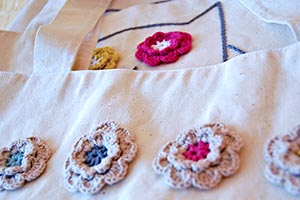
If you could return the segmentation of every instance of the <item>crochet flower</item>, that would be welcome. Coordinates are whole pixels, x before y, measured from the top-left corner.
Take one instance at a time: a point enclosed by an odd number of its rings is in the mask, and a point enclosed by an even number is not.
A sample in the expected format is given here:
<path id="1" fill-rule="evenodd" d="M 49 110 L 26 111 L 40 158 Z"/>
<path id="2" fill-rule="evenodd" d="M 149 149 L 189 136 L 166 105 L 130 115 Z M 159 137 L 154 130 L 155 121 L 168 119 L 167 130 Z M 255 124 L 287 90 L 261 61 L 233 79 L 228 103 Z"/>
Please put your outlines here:
<path id="1" fill-rule="evenodd" d="M 167 183 L 171 186 L 177 189 L 186 188 L 193 186 L 200 189 L 209 189 L 215 187 L 221 181 L 222 177 L 226 177 L 234 174 L 238 170 L 239 164 L 239 158 L 237 153 L 242 146 L 241 138 L 227 129 L 223 124 L 209 124 L 202 127 L 190 130 L 187 132 L 182 133 L 177 137 L 175 141 L 171 141 L 164 145 L 153 162 L 153 167 L 156 172 L 165 176 Z"/>
<path id="2" fill-rule="evenodd" d="M 117 64 L 119 60 L 119 55 L 112 47 L 106 46 L 108 47 L 99 48 L 95 49 L 93 53 L 93 55 L 89 68 L 90 70 L 109 69 L 113 69 L 117 67 Z"/>
<path id="3" fill-rule="evenodd" d="M 144 41 L 137 46 L 137 51 L 135 55 L 138 60 L 142 61 L 151 66 L 156 66 L 162 63 L 172 63 L 178 60 L 181 55 L 185 54 L 190 51 L 191 47 L 192 40 L 192 36 L 188 33 L 182 32 L 171 32 L 165 33 L 161 32 L 157 32 L 152 36 L 149 37 Z"/>
<path id="4" fill-rule="evenodd" d="M 67 159 L 65 166 L 65 184 L 67 189 L 72 192 L 81 191 L 79 192 L 91 194 L 99 192 L 106 184 L 110 185 L 121 181 L 125 176 L 127 172 L 128 164 L 130 162 L 134 159 L 137 151 L 137 146 L 133 141 L 133 137 L 128 130 L 120 127 L 115 122 L 106 122 L 98 127 L 91 133 L 80 138 L 74 145 L 72 153 Z"/>
<path id="5" fill-rule="evenodd" d="M 265 170 L 265 177 L 271 182 L 277 185 L 283 186 L 289 193 L 296 195 L 300 195 L 300 125 L 288 134 L 280 136 L 277 136 L 268 141 L 265 147 L 265 159 L 267 163 Z"/>
<path id="6" fill-rule="evenodd" d="M 27 182 L 31 181 L 37 178 L 42 174 L 46 167 L 48 161 L 51 156 L 51 149 L 40 139 L 36 137 L 30 137 L 23 140 L 18 140 L 12 143 L 6 147 L 0 149 L 0 191 L 5 190 L 14 190 L 19 188 L 23 186 Z"/>

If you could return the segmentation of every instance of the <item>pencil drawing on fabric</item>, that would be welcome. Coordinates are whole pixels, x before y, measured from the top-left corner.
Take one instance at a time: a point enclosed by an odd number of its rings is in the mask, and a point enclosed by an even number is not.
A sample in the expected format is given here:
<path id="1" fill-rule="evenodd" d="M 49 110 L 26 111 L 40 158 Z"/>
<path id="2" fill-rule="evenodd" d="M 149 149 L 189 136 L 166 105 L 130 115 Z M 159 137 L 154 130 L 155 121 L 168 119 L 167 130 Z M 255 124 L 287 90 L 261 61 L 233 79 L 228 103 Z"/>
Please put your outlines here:
<path id="1" fill-rule="evenodd" d="M 226 28 L 226 24 L 225 20 L 224 13 L 221 2 L 217 2 L 193 18 L 188 21 L 184 22 L 178 22 L 160 23 L 156 23 L 139 26 L 131 27 L 117 31 L 108 35 L 102 37 L 98 39 L 98 43 L 99 43 L 110 38 L 121 34 L 130 31 L 132 31 L 144 29 L 150 29 L 156 27 L 175 26 L 183 26 L 191 24 L 195 21 L 211 11 L 211 10 L 216 9 L 218 10 L 218 15 L 220 23 L 220 39 L 222 47 L 222 58 L 223 62 L 227 61 L 228 59 L 228 49 L 233 50 L 239 53 L 240 54 L 245 54 L 246 52 L 233 45 L 228 45 L 227 43 Z M 115 10 L 118 11 L 120 10 Z"/>

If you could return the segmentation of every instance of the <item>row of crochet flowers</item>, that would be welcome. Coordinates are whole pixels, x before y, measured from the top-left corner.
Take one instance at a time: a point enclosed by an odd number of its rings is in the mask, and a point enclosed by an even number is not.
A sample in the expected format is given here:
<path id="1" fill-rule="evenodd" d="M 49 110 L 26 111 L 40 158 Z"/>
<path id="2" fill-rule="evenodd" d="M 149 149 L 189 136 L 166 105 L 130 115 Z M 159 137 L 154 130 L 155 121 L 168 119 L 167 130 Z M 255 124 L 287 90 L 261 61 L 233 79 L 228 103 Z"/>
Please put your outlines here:
<path id="1" fill-rule="evenodd" d="M 186 132 L 179 134 L 176 139 L 167 143 L 162 147 L 153 161 L 153 167 L 156 173 L 163 175 L 166 181 L 172 188 L 179 189 L 193 187 L 203 190 L 211 189 L 217 186 L 223 177 L 227 177 L 236 173 L 239 167 L 240 162 L 238 153 L 243 145 L 241 138 L 222 124 L 208 124 L 203 126 L 194 128 Z M 124 179 L 127 173 L 128 165 L 135 157 L 137 150 L 137 146 L 131 133 L 114 122 L 105 122 L 90 133 L 79 138 L 73 147 L 72 151 L 68 156 L 64 166 L 65 176 L 65 186 L 71 192 L 78 192 L 89 194 L 97 193 L 106 185 L 112 185 Z M 5 147 L 0 149 L 0 191 L 17 189 L 23 186 L 27 182 L 31 181 L 39 177 L 44 171 L 52 153 L 51 149 L 40 138 L 34 137 L 30 137 L 23 140 L 18 140 Z M 267 142 L 265 150 L 265 159 L 267 163 L 265 171 L 266 178 L 271 182 L 282 186 L 290 193 L 296 195 L 300 195 L 300 126 L 286 135 L 274 137 Z"/>

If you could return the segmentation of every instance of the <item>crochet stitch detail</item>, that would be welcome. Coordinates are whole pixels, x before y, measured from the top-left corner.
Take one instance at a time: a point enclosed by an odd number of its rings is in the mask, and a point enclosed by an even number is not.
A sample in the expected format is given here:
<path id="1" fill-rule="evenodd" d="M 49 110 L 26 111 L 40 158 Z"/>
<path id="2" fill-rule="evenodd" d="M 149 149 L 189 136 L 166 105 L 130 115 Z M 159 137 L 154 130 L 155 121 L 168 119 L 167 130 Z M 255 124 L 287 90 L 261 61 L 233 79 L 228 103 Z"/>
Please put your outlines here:
<path id="1" fill-rule="evenodd" d="M 155 50 L 159 50 L 160 51 L 166 48 L 171 45 L 170 41 L 166 41 L 165 40 L 161 41 L 156 41 L 156 44 L 150 46 Z"/>
<path id="2" fill-rule="evenodd" d="M 277 185 L 284 187 L 286 191 L 294 195 L 300 195 L 300 125 L 293 130 L 289 133 L 284 135 L 274 137 L 267 142 L 265 146 L 265 151 L 264 156 L 267 164 L 265 170 L 265 176 L 268 181 Z"/>
<path id="3" fill-rule="evenodd" d="M 243 144 L 240 137 L 227 129 L 223 124 L 208 124 L 198 128 L 192 129 L 187 132 L 183 132 L 177 137 L 175 141 L 168 142 L 167 144 L 162 147 L 157 156 L 153 161 L 153 167 L 156 172 L 164 176 L 168 184 L 174 188 L 178 189 L 187 188 L 193 186 L 200 189 L 210 189 L 216 187 L 223 177 L 231 176 L 239 169 L 239 160 L 238 153 Z M 192 146 L 192 151 L 198 149 L 201 154 L 195 158 L 186 156 L 191 149 Z"/>
<path id="4" fill-rule="evenodd" d="M 162 63 L 172 63 L 178 60 L 181 55 L 188 53 L 191 49 L 192 37 L 189 33 L 181 32 L 171 32 L 165 33 L 161 32 L 157 32 L 152 36 L 149 37 L 144 41 L 137 46 L 137 51 L 135 55 L 138 60 L 142 61 L 151 66 L 156 66 Z"/>
<path id="5" fill-rule="evenodd" d="M 99 147 L 100 146 L 94 145 L 94 147 L 89 151 L 85 152 L 85 159 L 86 157 L 85 164 L 86 164 L 90 167 L 100 164 L 102 159 L 105 159 L 103 158 L 107 157 L 107 148 L 104 146 L 103 145 Z"/>
<path id="6" fill-rule="evenodd" d="M 119 60 L 119 54 L 111 47 L 107 46 L 107 47 L 98 48 L 94 50 L 91 62 L 89 68 L 89 70 L 112 69 L 113 69 L 117 67 L 117 64 Z"/>
<path id="7" fill-rule="evenodd" d="M 44 171 L 47 165 L 47 162 L 51 156 L 52 153 L 50 148 L 40 139 L 36 137 L 30 137 L 23 140 L 18 140 L 5 147 L 0 149 L 0 191 L 7 190 L 14 190 L 19 188 L 23 186 L 27 182 L 29 182 L 39 177 Z"/>
<path id="8" fill-rule="evenodd" d="M 205 142 L 200 141 L 194 144 L 190 144 L 189 143 L 188 148 L 183 154 L 185 157 L 185 158 L 190 160 L 197 161 L 203 159 L 205 159 L 210 151 L 209 148 L 209 143 L 205 143 Z"/>
<path id="9" fill-rule="evenodd" d="M 20 151 L 19 151 L 15 153 L 13 153 L 10 155 L 11 156 L 6 159 L 6 163 L 5 165 L 6 167 L 21 166 L 24 155 L 24 152 Z"/>
<path id="10" fill-rule="evenodd" d="M 99 192 L 106 184 L 111 185 L 120 181 L 124 178 L 127 172 L 128 165 L 135 157 L 137 150 L 137 146 L 134 142 L 134 139 L 131 133 L 127 130 L 121 127 L 114 122 L 106 122 L 101 125 L 91 133 L 83 136 L 76 142 L 70 155 L 69 155 L 65 164 L 65 187 L 71 192 L 75 192 L 77 191 L 88 194 L 93 194 Z M 86 155 L 94 151 L 97 153 L 98 157 L 90 162 L 91 160 L 87 159 Z"/>

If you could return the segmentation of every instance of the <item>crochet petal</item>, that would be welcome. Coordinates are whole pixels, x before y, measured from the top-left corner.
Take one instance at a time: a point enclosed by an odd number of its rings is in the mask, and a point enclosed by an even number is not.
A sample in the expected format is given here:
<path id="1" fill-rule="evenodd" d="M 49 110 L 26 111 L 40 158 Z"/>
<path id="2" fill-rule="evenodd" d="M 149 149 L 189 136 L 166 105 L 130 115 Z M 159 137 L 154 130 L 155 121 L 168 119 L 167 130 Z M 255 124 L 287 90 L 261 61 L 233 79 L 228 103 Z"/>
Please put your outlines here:
<path id="1" fill-rule="evenodd" d="M 0 180 L 0 184 L 4 190 L 14 190 L 20 188 L 25 184 L 25 180 L 24 177 L 19 174 L 14 175 L 16 176 L 1 176 Z"/>
<path id="2" fill-rule="evenodd" d="M 139 49 L 135 54 L 135 56 L 138 60 L 142 61 L 145 59 L 143 58 L 147 56 L 147 55 L 143 50 Z"/>
<path id="3" fill-rule="evenodd" d="M 161 56 L 160 59 L 163 63 L 171 63 L 177 61 L 179 57 L 179 53 L 178 55 L 177 51 L 171 51 L 170 53 L 164 56 Z"/>
<path id="4" fill-rule="evenodd" d="M 178 55 L 183 55 L 187 53 L 191 50 L 191 42 L 189 41 L 184 41 L 185 42 L 181 43 L 181 45 L 176 51 L 180 54 Z"/>
<path id="5" fill-rule="evenodd" d="M 191 130 L 187 133 L 183 132 L 177 136 L 176 141 L 179 141 L 177 142 L 181 145 L 187 144 L 185 143 L 192 144 L 193 144 L 197 142 L 198 140 L 196 134 L 196 130 L 193 129 Z"/>
<path id="6" fill-rule="evenodd" d="M 168 51 L 173 51 L 179 48 L 181 44 L 181 41 L 180 40 L 172 39 L 170 41 L 170 46 L 166 48 Z M 166 53 L 162 54 L 160 55 L 165 55 Z"/>
<path id="7" fill-rule="evenodd" d="M 271 163 L 267 165 L 265 169 L 265 177 L 271 182 L 277 185 L 281 185 L 281 182 L 282 184 L 284 178 L 284 174 L 282 170 L 279 170 L 281 169 L 277 167 L 272 163 Z"/>
<path id="8" fill-rule="evenodd" d="M 173 142 L 168 142 L 168 143 L 164 145 L 161 149 L 159 153 L 159 156 L 161 156 L 165 157 L 169 154 L 171 146 L 175 143 Z"/>
<path id="9" fill-rule="evenodd" d="M 28 182 L 33 180 L 39 177 L 45 169 L 46 167 L 46 163 L 42 160 L 38 159 L 40 160 L 36 160 L 32 162 L 32 166 L 30 170 L 26 172 L 26 178 L 25 178 Z"/>
<path id="10" fill-rule="evenodd" d="M 80 192 L 87 194 L 94 194 L 98 192 L 104 187 L 105 183 L 102 177 L 100 176 L 94 176 L 93 178 L 89 180 L 85 180 L 81 178 L 80 182 L 79 180 L 78 188 Z"/>
<path id="11" fill-rule="evenodd" d="M 232 175 L 237 172 L 237 171 L 239 167 L 239 158 L 236 152 L 232 150 L 228 149 L 229 150 L 225 150 L 222 154 L 220 163 L 217 167 L 217 168 L 222 175 L 226 177 Z"/>
<path id="12" fill-rule="evenodd" d="M 237 134 L 233 133 L 228 133 L 224 136 L 224 140 L 226 144 L 228 147 L 229 148 L 230 148 L 235 151 L 239 151 L 242 148 L 243 144 L 242 140 Z"/>
<path id="13" fill-rule="evenodd" d="M 119 137 L 122 139 L 120 139 L 122 144 L 124 144 L 121 147 L 122 155 L 124 160 L 126 161 L 130 161 L 135 157 L 137 150 L 137 145 L 131 141 L 133 140 L 126 137 Z"/>
<path id="14" fill-rule="evenodd" d="M 172 167 L 170 167 L 166 174 L 166 180 L 169 185 L 175 188 L 180 189 L 186 188 L 190 187 L 192 183 L 191 180 L 192 173 L 190 171 L 182 170 L 178 170 Z"/>
<path id="15" fill-rule="evenodd" d="M 72 170 L 69 170 L 69 171 L 65 173 L 65 179 L 64 184 L 65 182 L 65 187 L 71 192 L 76 192 L 79 187 L 79 182 L 81 178 L 80 178 L 79 174 L 75 174 Z"/>
<path id="16" fill-rule="evenodd" d="M 150 38 L 154 38 L 156 42 L 157 41 L 161 41 L 166 37 L 165 34 L 166 33 L 161 32 L 157 32 Z"/>
<path id="17" fill-rule="evenodd" d="M 166 172 L 171 166 L 166 157 L 156 157 L 153 161 L 153 169 L 157 172 L 155 173 L 162 174 L 166 173 Z"/>
<path id="18" fill-rule="evenodd" d="M 285 189 L 290 193 L 294 195 L 299 195 L 300 193 L 300 177 L 298 176 L 288 176 L 285 180 L 284 185 Z"/>
<path id="19" fill-rule="evenodd" d="M 153 56 L 145 55 L 145 58 L 144 56 L 143 61 L 147 64 L 151 66 L 156 66 L 160 64 L 160 57 L 158 56 Z"/>
<path id="20" fill-rule="evenodd" d="M 119 161 L 114 161 L 113 160 L 112 165 L 108 172 L 103 175 L 104 179 L 107 184 L 111 185 L 118 182 L 124 178 L 127 172 L 128 166 L 122 159 L 117 160 Z"/>
<path id="21" fill-rule="evenodd" d="M 196 173 L 194 179 L 192 180 L 193 186 L 198 188 L 201 189 L 210 189 L 216 187 L 221 180 L 222 176 L 221 175 L 217 170 L 209 169 L 197 174 Z"/>

